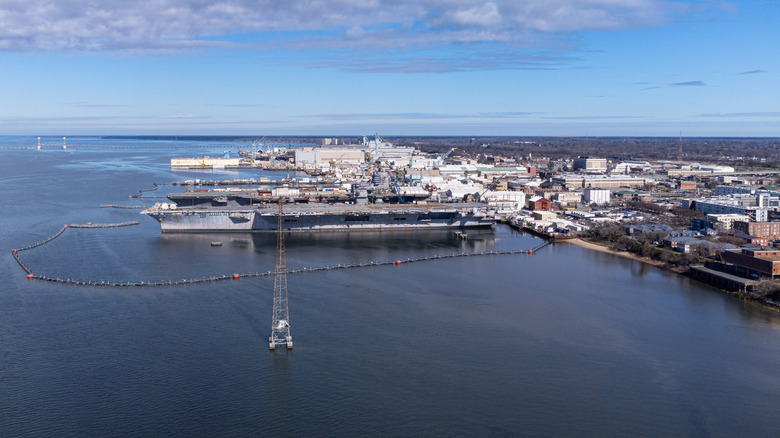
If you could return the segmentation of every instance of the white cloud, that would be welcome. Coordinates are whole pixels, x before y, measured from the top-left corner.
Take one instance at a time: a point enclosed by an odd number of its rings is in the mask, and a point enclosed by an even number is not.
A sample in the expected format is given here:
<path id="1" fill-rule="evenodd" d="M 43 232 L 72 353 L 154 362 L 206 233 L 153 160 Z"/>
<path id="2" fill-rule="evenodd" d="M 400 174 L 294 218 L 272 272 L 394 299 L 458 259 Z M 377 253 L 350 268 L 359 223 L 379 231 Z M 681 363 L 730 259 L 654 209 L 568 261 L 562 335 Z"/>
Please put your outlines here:
<path id="1" fill-rule="evenodd" d="M 316 42 L 315 47 L 411 47 L 478 42 L 510 42 L 522 45 L 545 39 L 533 35 L 540 33 L 617 29 L 664 24 L 683 9 L 682 4 L 661 0 L 504 0 L 482 1 L 456 0 L 232 0 L 215 1 L 199 0 L 55 0 L 0 0 L 0 51 L 66 52 L 118 51 L 123 52 L 159 52 L 216 47 L 249 47 L 253 48 L 300 47 L 302 42 Z M 232 36 L 242 34 L 265 34 L 263 40 L 272 42 L 259 47 L 229 42 Z M 697 2 L 697 10 L 708 7 L 709 2 Z"/>

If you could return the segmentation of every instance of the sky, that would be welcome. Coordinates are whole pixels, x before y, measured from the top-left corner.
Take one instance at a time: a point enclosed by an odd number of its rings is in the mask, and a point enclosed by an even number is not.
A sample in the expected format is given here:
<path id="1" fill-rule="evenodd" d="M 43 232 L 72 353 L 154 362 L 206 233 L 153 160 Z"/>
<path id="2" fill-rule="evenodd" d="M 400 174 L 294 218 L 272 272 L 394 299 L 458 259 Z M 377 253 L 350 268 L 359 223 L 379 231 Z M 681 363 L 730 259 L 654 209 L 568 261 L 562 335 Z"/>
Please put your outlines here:
<path id="1" fill-rule="evenodd" d="M 548 0 L 228 0 L 0 0 L 0 135 L 303 135 L 334 136 L 378 134 L 388 136 L 691 136 L 780 137 L 780 1 Z"/>

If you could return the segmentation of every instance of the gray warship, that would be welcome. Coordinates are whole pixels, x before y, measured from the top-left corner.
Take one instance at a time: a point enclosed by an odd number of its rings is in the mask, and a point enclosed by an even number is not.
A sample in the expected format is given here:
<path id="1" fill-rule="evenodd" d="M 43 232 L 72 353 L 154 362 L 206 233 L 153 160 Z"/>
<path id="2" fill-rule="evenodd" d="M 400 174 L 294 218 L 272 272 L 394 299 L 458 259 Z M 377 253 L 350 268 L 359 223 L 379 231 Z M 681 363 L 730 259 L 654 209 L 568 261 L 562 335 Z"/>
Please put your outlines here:
<path id="1" fill-rule="evenodd" d="M 490 228 L 496 223 L 495 217 L 485 204 L 473 203 L 429 203 L 423 200 L 410 198 L 406 202 L 386 203 L 380 198 L 370 196 L 367 190 L 358 188 L 354 193 L 328 196 L 316 195 L 274 195 L 267 191 L 250 189 L 244 190 L 194 190 L 181 193 L 172 193 L 167 196 L 171 202 L 161 202 L 141 212 L 159 221 L 163 233 L 214 232 L 253 232 L 276 231 L 278 227 L 278 203 L 280 196 L 285 204 L 282 224 L 286 230 L 296 232 L 372 230 L 449 229 Z"/>

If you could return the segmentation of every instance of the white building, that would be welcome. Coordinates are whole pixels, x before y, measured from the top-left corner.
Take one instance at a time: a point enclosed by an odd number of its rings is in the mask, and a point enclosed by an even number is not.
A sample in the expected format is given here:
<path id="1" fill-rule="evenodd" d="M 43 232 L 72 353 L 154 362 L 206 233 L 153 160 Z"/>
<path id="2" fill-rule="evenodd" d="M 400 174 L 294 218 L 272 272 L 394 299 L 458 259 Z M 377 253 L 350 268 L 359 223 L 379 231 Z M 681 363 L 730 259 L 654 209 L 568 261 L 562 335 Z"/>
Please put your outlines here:
<path id="1" fill-rule="evenodd" d="M 312 165 L 319 167 L 342 166 L 358 166 L 365 163 L 365 154 L 361 149 L 353 148 L 320 148 L 312 150 L 295 150 L 295 163 L 303 166 Z"/>
<path id="2" fill-rule="evenodd" d="M 687 208 L 692 207 L 696 210 L 702 211 L 706 214 L 736 214 L 748 216 L 751 220 L 756 221 L 763 222 L 768 220 L 768 212 L 766 208 L 762 208 L 754 205 L 744 205 L 739 198 L 730 198 L 723 197 L 719 198 L 686 199 L 682 200 L 682 207 Z"/>
<path id="3" fill-rule="evenodd" d="M 518 211 L 525 205 L 526 197 L 525 193 L 518 191 L 488 191 L 483 193 L 481 199 L 488 204 L 495 207 L 499 210 L 504 211 Z"/>
<path id="4" fill-rule="evenodd" d="M 633 172 L 652 172 L 653 170 L 649 162 L 645 161 L 625 161 L 616 165 L 613 173 L 620 174 L 627 174 Z"/>
<path id="5" fill-rule="evenodd" d="M 583 195 L 583 203 L 589 204 L 593 203 L 598 204 L 607 204 L 610 202 L 610 198 L 611 194 L 609 190 L 589 187 L 584 190 Z"/>

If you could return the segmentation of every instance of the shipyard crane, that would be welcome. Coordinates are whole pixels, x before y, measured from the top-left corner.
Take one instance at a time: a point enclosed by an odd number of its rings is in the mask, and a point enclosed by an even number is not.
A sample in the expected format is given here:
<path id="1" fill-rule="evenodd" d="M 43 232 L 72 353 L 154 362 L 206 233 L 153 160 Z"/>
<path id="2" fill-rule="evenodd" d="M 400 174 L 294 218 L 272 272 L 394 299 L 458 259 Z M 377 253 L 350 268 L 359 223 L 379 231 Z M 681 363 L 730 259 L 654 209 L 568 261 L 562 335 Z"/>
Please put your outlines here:
<path id="1" fill-rule="evenodd" d="M 443 165 L 443 164 L 445 160 L 452 152 L 456 150 L 456 148 L 451 148 L 450 150 L 440 156 L 438 160 L 438 165 Z"/>
<path id="2" fill-rule="evenodd" d="M 395 175 L 391 175 L 391 178 L 393 185 L 394 190 L 398 196 L 398 203 L 403 203 L 404 201 L 401 190 L 396 177 Z"/>

